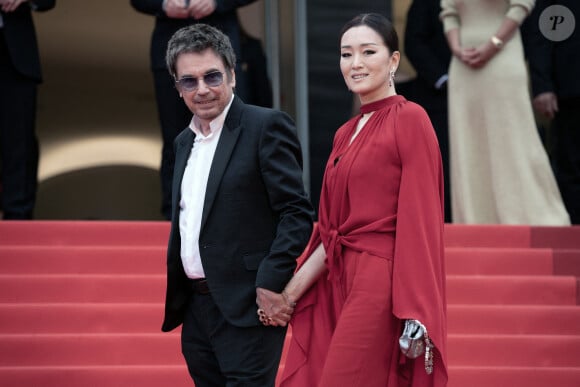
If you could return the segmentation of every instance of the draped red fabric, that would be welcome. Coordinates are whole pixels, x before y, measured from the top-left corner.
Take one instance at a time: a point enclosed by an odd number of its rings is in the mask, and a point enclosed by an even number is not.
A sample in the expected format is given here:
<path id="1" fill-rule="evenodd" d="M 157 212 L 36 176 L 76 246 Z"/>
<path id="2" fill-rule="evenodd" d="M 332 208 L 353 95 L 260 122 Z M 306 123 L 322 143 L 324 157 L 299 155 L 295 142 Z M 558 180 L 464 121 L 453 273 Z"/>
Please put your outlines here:
<path id="1" fill-rule="evenodd" d="M 359 257 L 379 257 L 392 264 L 391 286 L 392 302 L 390 314 L 400 320 L 417 319 L 425 325 L 435 346 L 434 371 L 430 376 L 425 371 L 423 357 L 411 361 L 398 352 L 399 366 L 376 367 L 376 375 L 364 375 L 367 380 L 388 380 L 388 386 L 445 386 L 447 382 L 446 359 L 446 306 L 443 231 L 443 184 L 441 161 L 437 140 L 430 121 L 422 108 L 400 96 L 393 96 L 361 107 L 361 114 L 374 112 L 357 137 L 350 143 L 360 116 L 355 117 L 343 125 L 337 132 L 326 169 L 321 193 L 318 224 L 313 233 L 306 257 L 322 242 L 325 248 L 328 273 L 320 278 L 299 301 L 292 322 L 292 337 L 280 386 L 317 386 L 323 372 L 327 374 L 333 372 L 324 368 L 332 342 L 343 339 L 332 334 L 341 318 L 342 306 L 332 301 L 337 282 L 344 278 L 346 251 L 360 252 Z M 409 375 L 378 375 L 382 373 L 405 373 Z M 392 337 L 387 341 L 392 344 L 397 338 Z"/>

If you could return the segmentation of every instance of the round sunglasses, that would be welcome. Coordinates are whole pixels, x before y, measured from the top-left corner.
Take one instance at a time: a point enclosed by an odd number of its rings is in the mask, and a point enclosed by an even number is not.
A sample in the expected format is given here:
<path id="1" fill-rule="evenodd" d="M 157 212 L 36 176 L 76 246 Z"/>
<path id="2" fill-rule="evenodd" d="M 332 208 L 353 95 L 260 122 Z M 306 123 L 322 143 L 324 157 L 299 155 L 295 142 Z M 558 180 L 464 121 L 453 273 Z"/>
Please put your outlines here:
<path id="1" fill-rule="evenodd" d="M 185 76 L 175 81 L 177 89 L 181 91 L 190 92 L 194 91 L 198 89 L 200 80 L 197 78 L 189 76 Z M 220 86 L 223 82 L 223 73 L 219 71 L 213 71 L 205 74 L 201 77 L 206 86 L 211 87 L 215 87 Z"/>

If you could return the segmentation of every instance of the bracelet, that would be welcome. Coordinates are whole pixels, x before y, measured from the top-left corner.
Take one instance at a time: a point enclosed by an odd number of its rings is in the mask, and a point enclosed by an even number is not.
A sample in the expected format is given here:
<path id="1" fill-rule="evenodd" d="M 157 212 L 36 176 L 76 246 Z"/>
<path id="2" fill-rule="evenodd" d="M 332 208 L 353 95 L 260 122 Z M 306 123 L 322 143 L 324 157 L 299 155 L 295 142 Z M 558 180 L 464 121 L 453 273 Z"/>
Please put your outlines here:
<path id="1" fill-rule="evenodd" d="M 496 36 L 495 35 L 490 38 L 491 42 L 498 50 L 502 48 L 504 43 L 503 41 Z"/>
<path id="2" fill-rule="evenodd" d="M 288 295 L 287 294 L 285 290 L 281 293 L 283 297 L 287 304 L 293 308 L 296 306 L 296 302 L 291 302 Z"/>

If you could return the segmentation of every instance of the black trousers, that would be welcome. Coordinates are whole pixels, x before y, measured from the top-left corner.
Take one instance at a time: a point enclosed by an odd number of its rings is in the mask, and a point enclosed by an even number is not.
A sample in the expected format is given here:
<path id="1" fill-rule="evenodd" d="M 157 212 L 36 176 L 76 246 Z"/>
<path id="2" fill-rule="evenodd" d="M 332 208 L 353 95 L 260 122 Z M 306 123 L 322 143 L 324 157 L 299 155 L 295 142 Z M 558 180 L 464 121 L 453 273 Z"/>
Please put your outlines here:
<path id="1" fill-rule="evenodd" d="M 38 143 L 35 132 L 35 123 L 37 96 L 37 81 L 21 75 L 13 66 L 6 46 L 2 29 L 0 29 L 0 163 L 1 205 L 4 219 L 32 219 L 36 196 L 39 153 Z"/>
<path id="2" fill-rule="evenodd" d="M 559 111 L 554 120 L 552 129 L 555 131 L 555 145 L 553 153 L 555 173 L 562 197 L 573 224 L 580 224 L 580 97 L 563 100 L 559 100 Z"/>
<path id="3" fill-rule="evenodd" d="M 286 328 L 278 327 L 267 327 L 260 325 L 249 327 L 238 327 L 231 324 L 225 319 L 209 294 L 205 295 L 194 293 L 187 308 L 182 329 L 182 351 L 187 363 L 188 369 L 197 387 L 274 387 L 286 332 Z"/>

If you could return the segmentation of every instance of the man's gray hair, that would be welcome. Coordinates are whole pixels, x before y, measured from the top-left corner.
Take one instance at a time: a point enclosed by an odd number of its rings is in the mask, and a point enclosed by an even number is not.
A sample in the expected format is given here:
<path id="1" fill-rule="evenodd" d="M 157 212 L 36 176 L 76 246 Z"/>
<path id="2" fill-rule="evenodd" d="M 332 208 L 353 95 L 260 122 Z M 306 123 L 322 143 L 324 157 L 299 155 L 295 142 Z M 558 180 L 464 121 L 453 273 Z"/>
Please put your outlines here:
<path id="1" fill-rule="evenodd" d="M 228 78 L 235 67 L 236 57 L 229 38 L 222 32 L 216 28 L 206 24 L 198 23 L 182 28 L 175 32 L 169 41 L 166 56 L 166 61 L 167 67 L 172 76 L 176 77 L 176 64 L 178 56 L 183 53 L 198 53 L 210 49 L 221 58 L 225 68 Z"/>

